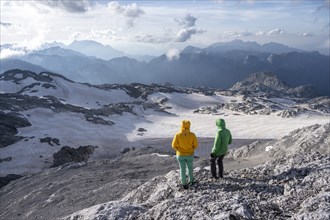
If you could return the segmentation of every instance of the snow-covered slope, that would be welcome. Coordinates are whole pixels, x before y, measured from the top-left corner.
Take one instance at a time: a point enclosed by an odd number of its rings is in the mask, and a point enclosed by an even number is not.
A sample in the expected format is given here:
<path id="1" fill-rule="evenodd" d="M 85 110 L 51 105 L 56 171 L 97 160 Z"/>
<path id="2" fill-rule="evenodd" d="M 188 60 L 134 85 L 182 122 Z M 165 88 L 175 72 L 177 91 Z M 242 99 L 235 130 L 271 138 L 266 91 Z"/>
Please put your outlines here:
<path id="1" fill-rule="evenodd" d="M 129 96 L 128 96 L 126 92 L 122 90 L 115 90 L 106 91 L 87 84 L 76 83 L 60 75 L 52 73 L 46 72 L 39 74 L 32 72 L 24 71 L 20 72 L 14 71 L 9 71 L 2 75 L 0 83 L 1 93 L 19 93 L 23 95 L 42 97 L 47 96 L 54 96 L 62 102 L 87 108 L 96 108 L 110 104 L 124 102 L 128 102 L 136 100 Z"/>

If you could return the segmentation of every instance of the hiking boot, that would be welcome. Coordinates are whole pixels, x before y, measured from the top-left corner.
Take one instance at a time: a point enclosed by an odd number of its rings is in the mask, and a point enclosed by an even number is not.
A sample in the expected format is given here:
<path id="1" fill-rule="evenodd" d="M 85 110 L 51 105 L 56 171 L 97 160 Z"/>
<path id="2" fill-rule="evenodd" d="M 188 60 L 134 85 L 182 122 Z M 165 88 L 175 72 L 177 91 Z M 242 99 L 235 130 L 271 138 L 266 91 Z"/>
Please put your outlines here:
<path id="1" fill-rule="evenodd" d="M 183 190 L 184 189 L 188 189 L 189 188 L 188 184 L 184 184 L 186 185 L 182 185 Z"/>

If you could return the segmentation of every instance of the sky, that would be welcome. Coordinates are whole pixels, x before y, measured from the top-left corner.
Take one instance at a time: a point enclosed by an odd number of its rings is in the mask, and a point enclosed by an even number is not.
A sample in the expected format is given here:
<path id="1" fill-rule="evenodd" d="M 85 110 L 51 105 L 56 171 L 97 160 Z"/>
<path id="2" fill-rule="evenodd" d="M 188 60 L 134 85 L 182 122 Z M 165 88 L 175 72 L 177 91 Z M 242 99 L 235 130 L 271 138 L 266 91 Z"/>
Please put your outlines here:
<path id="1" fill-rule="evenodd" d="M 90 0 L 0 0 L 1 4 L 0 34 L 1 45 L 9 43 L 30 50 L 38 49 L 46 42 L 50 43 L 55 41 L 69 44 L 75 40 L 94 40 L 130 54 L 158 55 L 171 51 L 179 51 L 189 45 L 203 48 L 217 42 L 225 42 L 237 39 L 245 41 L 254 41 L 260 44 L 271 42 L 281 43 L 291 47 L 328 54 L 330 42 L 329 38 L 330 26 L 329 16 L 330 8 L 330 0 L 211 0 L 159 1 L 124 1 Z M 11 53 L 21 53 L 18 49 Z"/>

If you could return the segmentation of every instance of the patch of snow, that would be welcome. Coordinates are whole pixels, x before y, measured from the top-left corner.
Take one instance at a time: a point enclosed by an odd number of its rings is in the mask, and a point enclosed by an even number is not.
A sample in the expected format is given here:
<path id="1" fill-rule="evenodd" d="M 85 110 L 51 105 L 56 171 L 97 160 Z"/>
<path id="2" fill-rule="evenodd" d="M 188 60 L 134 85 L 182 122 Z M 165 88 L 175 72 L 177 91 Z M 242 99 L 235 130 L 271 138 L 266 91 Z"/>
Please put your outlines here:
<path id="1" fill-rule="evenodd" d="M 15 74 L 15 78 L 19 79 L 23 78 L 23 74 Z"/>
<path id="2" fill-rule="evenodd" d="M 267 152 L 271 150 L 272 148 L 273 150 L 273 146 L 266 146 L 265 151 Z"/>
<path id="3" fill-rule="evenodd" d="M 34 96 L 53 96 L 66 101 L 62 103 L 66 103 L 87 108 L 99 108 L 104 105 L 113 104 L 111 103 L 129 102 L 135 100 L 128 95 L 124 90 L 103 90 L 95 87 L 91 87 L 87 85 L 78 83 L 73 83 L 62 78 L 58 77 L 53 77 L 54 81 L 49 83 L 57 88 L 44 88 L 42 85 L 33 87 L 33 90 L 39 90 L 33 93 Z M 29 95 L 29 91 L 24 93 Z"/>
<path id="4" fill-rule="evenodd" d="M 169 155 L 161 154 L 157 153 L 153 153 L 150 155 L 155 155 L 159 157 L 169 157 Z"/>
<path id="5" fill-rule="evenodd" d="M 277 103 L 282 104 L 291 105 L 295 105 L 296 103 L 296 102 L 290 99 L 282 98 L 272 98 L 268 99 L 270 100 Z"/>

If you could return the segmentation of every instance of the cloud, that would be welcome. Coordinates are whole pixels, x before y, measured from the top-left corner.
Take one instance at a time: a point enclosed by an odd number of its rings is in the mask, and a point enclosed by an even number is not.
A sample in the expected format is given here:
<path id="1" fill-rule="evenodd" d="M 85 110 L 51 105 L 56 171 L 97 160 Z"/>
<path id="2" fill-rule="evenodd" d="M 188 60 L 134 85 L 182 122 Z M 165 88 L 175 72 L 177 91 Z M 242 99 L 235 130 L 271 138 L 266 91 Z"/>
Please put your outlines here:
<path id="1" fill-rule="evenodd" d="M 207 31 L 203 29 L 198 27 L 195 27 L 195 23 L 197 19 L 197 18 L 192 16 L 188 13 L 184 18 L 180 19 L 175 19 L 175 20 L 180 26 L 184 26 L 175 34 L 170 30 L 166 30 L 166 34 L 162 36 L 156 36 L 149 34 L 142 34 L 135 36 L 135 40 L 138 42 L 153 43 L 158 43 L 179 42 L 185 42 L 190 39 L 193 35 L 200 34 L 205 32 Z"/>
<path id="2" fill-rule="evenodd" d="M 4 49 L 3 49 L 0 52 L 0 59 L 8 58 L 10 57 L 24 55 L 25 53 L 25 51 L 21 50 Z"/>
<path id="3" fill-rule="evenodd" d="M 259 36 L 263 36 L 267 34 L 263 31 L 259 31 L 254 35 Z"/>
<path id="4" fill-rule="evenodd" d="M 45 5 L 51 8 L 57 8 L 64 11 L 72 13 L 82 13 L 87 12 L 92 5 L 93 4 L 91 1 L 87 0 L 72 0 L 41 0 L 43 1 L 38 1 L 38 3 Z"/>
<path id="5" fill-rule="evenodd" d="M 111 29 L 92 29 L 90 33 L 91 37 L 101 39 L 113 39 L 111 40 L 117 39 L 117 32 Z"/>
<path id="6" fill-rule="evenodd" d="M 195 23 L 197 19 L 197 18 L 192 16 L 189 14 L 188 14 L 182 19 L 175 19 L 179 24 L 179 25 L 183 26 L 183 28 L 179 30 L 174 39 L 175 42 L 185 42 L 190 39 L 193 35 L 198 34 L 200 34 L 206 32 L 206 30 L 196 27 L 195 28 Z"/>
<path id="7" fill-rule="evenodd" d="M 225 32 L 224 33 L 224 37 L 227 38 L 234 38 L 247 37 L 252 35 L 252 33 L 248 32 L 239 32 L 231 31 L 227 31 Z"/>
<path id="8" fill-rule="evenodd" d="M 181 58 L 180 57 L 180 50 L 179 50 L 175 48 L 171 48 L 173 49 L 169 49 L 166 54 L 167 59 L 170 61 L 177 59 Z"/>
<path id="9" fill-rule="evenodd" d="M 128 27 L 134 27 L 134 20 L 139 17 L 145 13 L 136 3 L 134 3 L 127 5 L 121 5 L 117 2 L 110 2 L 109 4 L 108 2 L 108 7 L 110 10 L 111 11 L 124 17 L 125 17 L 126 21 Z"/>
<path id="10" fill-rule="evenodd" d="M 195 21 L 196 23 L 197 18 L 192 16 L 189 14 L 188 14 L 182 19 L 175 19 L 175 22 L 176 20 L 179 24 L 180 25 L 184 26 L 185 27 L 194 27 L 195 25 Z"/>
<path id="11" fill-rule="evenodd" d="M 148 34 L 141 34 L 136 36 L 135 35 L 135 39 L 137 42 L 152 43 L 166 43 L 171 41 L 172 39 L 173 38 L 167 35 L 163 35 L 165 36 L 158 37 Z"/>
<path id="12" fill-rule="evenodd" d="M 179 42 L 185 42 L 190 39 L 192 35 L 199 34 L 206 32 L 207 31 L 200 28 L 194 27 L 186 27 L 188 28 L 184 28 L 179 31 L 174 39 L 174 41 Z"/>
<path id="13" fill-rule="evenodd" d="M 75 31 L 77 32 L 73 32 L 69 37 L 68 36 L 69 40 L 73 41 L 74 40 L 84 39 L 85 35 L 84 37 L 83 33 L 79 32 Z"/>
<path id="14" fill-rule="evenodd" d="M 70 41 L 79 40 L 93 40 L 106 39 L 115 40 L 119 40 L 118 36 L 116 31 L 111 29 L 93 29 L 89 31 L 91 32 L 82 32 L 76 31 L 72 33 L 71 34 L 68 38 Z"/>
<path id="15" fill-rule="evenodd" d="M 274 29 L 268 32 L 267 35 L 270 36 L 277 36 L 285 34 L 283 33 L 285 32 L 281 29 L 279 28 L 275 28 L 277 29 Z"/>

